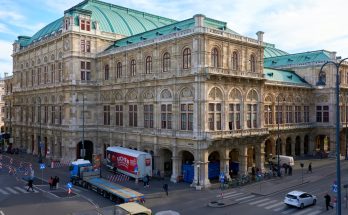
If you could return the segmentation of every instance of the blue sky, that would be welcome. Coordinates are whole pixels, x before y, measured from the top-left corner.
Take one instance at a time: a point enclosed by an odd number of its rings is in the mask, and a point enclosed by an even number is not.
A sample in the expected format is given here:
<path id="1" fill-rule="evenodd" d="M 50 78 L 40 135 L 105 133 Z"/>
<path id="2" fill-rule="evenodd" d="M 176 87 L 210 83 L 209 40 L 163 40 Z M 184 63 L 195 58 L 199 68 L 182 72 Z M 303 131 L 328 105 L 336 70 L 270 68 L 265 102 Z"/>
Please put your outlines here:
<path id="1" fill-rule="evenodd" d="M 348 29 L 347 25 L 348 15 L 348 1 L 344 0 L 255 0 L 216 0 L 212 1 L 204 0 L 129 0 L 125 1 L 117 0 L 104 0 L 107 2 L 178 20 L 187 19 L 199 13 L 228 23 L 228 27 L 241 34 L 249 37 L 256 38 L 255 32 L 261 30 L 265 32 L 264 41 L 276 44 L 276 47 L 288 52 L 292 53 L 325 49 L 329 51 L 337 51 L 339 56 L 348 57 Z M 0 0 L 0 76 L 3 77 L 4 72 L 12 74 L 12 62 L 11 57 L 13 41 L 20 35 L 32 36 L 36 32 L 49 23 L 63 16 L 65 10 L 77 4 L 83 0 Z"/>

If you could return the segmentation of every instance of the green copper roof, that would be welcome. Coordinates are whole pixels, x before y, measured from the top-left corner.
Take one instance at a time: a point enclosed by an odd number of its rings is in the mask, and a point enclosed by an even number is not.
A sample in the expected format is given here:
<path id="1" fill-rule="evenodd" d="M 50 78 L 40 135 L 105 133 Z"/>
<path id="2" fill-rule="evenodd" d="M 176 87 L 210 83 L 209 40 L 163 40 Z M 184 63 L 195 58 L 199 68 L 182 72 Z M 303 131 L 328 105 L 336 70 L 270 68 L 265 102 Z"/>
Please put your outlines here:
<path id="1" fill-rule="evenodd" d="M 276 49 L 274 44 L 266 43 L 265 42 L 264 57 L 264 58 L 275 57 L 284 55 L 288 55 L 289 53 L 286 52 L 279 49 Z"/>
<path id="2" fill-rule="evenodd" d="M 128 36 L 134 35 L 146 31 L 176 22 L 175 20 L 170 19 L 154 15 L 131 9 L 107 3 L 96 0 L 87 0 L 71 8 L 78 8 L 86 10 L 92 11 L 91 19 L 99 21 L 101 31 L 110 32 Z"/>
<path id="3" fill-rule="evenodd" d="M 78 25 L 78 20 L 77 18 L 78 14 L 91 15 L 91 21 L 99 21 L 99 27 L 100 31 L 116 33 L 127 36 L 131 36 L 137 34 L 170 24 L 177 22 L 174 20 L 158 16 L 135 10 L 95 0 L 86 0 L 69 9 L 64 13 L 75 16 L 75 25 Z M 18 38 L 17 42 L 23 47 L 30 45 L 32 43 L 54 34 L 61 30 L 63 25 L 63 17 L 62 17 L 47 25 L 36 33 L 30 38 L 24 37 Z M 93 23 L 91 28 L 94 28 Z"/>
<path id="4" fill-rule="evenodd" d="M 330 52 L 323 50 L 318 50 L 320 51 L 315 51 L 299 53 L 296 54 L 282 55 L 283 56 L 265 58 L 264 61 L 264 66 L 267 67 L 272 67 L 270 68 L 278 67 L 301 64 L 305 64 L 320 61 L 325 61 L 330 60 Z"/>
<path id="5" fill-rule="evenodd" d="M 192 28 L 195 26 L 195 18 L 192 18 L 178 22 L 165 26 L 158 28 L 142 33 L 132 36 L 121 39 L 115 42 L 114 44 L 107 48 L 107 50 L 109 50 L 113 48 L 121 47 L 140 42 L 146 40 L 153 39 L 161 36 L 170 34 L 174 32 Z M 203 23 L 204 27 L 215 28 L 213 29 L 224 30 L 228 30 L 230 33 L 239 34 L 231 30 L 226 27 L 227 23 L 216 20 L 209 18 L 208 18 L 203 15 L 204 17 L 204 21 Z"/>
<path id="6" fill-rule="evenodd" d="M 301 85 L 305 85 L 310 86 L 305 80 L 292 71 L 275 69 L 268 68 L 264 68 L 263 72 L 266 79 L 266 80 L 271 81 L 281 82 L 285 82 L 289 84 Z"/>

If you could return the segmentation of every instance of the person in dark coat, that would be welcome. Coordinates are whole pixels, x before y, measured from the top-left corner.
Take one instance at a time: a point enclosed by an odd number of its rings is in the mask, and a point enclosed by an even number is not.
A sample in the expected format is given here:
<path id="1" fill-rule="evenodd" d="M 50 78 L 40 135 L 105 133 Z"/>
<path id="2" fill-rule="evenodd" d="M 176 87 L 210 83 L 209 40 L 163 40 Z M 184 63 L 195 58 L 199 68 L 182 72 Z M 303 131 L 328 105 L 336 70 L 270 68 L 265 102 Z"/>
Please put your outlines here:
<path id="1" fill-rule="evenodd" d="M 168 196 L 168 184 L 166 182 L 163 186 L 163 188 L 167 196 Z"/>
<path id="2" fill-rule="evenodd" d="M 28 187 L 27 192 L 29 192 L 30 187 L 34 193 L 33 184 L 33 180 L 31 179 L 29 179 L 28 183 Z"/>
<path id="3" fill-rule="evenodd" d="M 331 201 L 331 196 L 328 194 L 327 194 L 324 196 L 326 205 L 326 210 L 330 210 L 329 209 L 330 206 L 332 210 L 333 209 L 333 205 L 332 207 L 330 203 Z"/>
<path id="4" fill-rule="evenodd" d="M 292 166 L 290 165 L 288 165 L 288 175 L 291 176 L 292 174 Z"/>
<path id="5" fill-rule="evenodd" d="M 308 166 L 308 170 L 307 173 L 310 173 L 308 172 L 312 173 L 312 166 L 311 161 Z"/>

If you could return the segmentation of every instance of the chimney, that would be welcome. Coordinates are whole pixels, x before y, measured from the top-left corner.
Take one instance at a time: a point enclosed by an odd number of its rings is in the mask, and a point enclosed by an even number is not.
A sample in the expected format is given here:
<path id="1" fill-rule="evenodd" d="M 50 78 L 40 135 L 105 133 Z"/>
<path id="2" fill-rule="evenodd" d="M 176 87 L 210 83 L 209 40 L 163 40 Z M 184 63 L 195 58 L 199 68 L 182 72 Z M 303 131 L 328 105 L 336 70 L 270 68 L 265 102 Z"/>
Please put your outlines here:
<path id="1" fill-rule="evenodd" d="M 264 32 L 260 31 L 259 30 L 256 34 L 258 38 L 258 41 L 263 42 L 263 36 Z"/>

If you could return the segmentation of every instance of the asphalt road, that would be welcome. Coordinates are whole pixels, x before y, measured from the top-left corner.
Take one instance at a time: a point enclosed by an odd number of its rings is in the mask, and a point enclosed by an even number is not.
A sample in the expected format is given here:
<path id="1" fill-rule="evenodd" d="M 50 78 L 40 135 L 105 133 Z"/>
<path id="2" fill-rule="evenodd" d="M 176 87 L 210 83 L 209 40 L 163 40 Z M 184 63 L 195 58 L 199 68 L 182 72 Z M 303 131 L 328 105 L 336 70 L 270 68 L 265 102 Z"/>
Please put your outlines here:
<path id="1" fill-rule="evenodd" d="M 189 193 L 176 193 L 160 200 L 152 199 L 147 201 L 147 205 L 155 212 L 163 210 L 172 210 L 177 211 L 183 215 L 201 214 L 228 215 L 233 213 L 247 215 L 252 215 L 256 214 L 260 215 L 281 214 L 304 215 L 331 214 L 335 214 L 335 210 L 326 211 L 324 200 L 324 194 L 329 193 L 333 199 L 337 195 L 331 191 L 331 186 L 335 180 L 336 175 L 335 163 L 331 161 L 331 164 L 316 168 L 313 173 L 304 173 L 304 184 L 289 188 L 288 189 L 286 183 L 282 184 L 281 180 L 276 182 L 280 188 L 279 191 L 268 195 L 262 195 L 253 193 L 246 187 L 223 190 L 223 196 L 224 200 L 230 200 L 235 202 L 235 204 L 220 208 L 215 208 L 206 206 L 210 201 L 221 199 L 221 190 L 215 190 L 197 191 Z M 284 205 L 283 200 L 285 195 L 289 192 L 295 190 L 299 190 L 307 192 L 317 196 L 317 204 L 303 209 L 298 209 Z M 348 162 L 344 160 L 341 164 L 341 178 L 342 186 L 348 183 Z M 342 193 L 342 214 L 348 213 L 348 209 L 345 208 L 345 201 L 344 199 L 345 191 L 343 188 Z"/>

